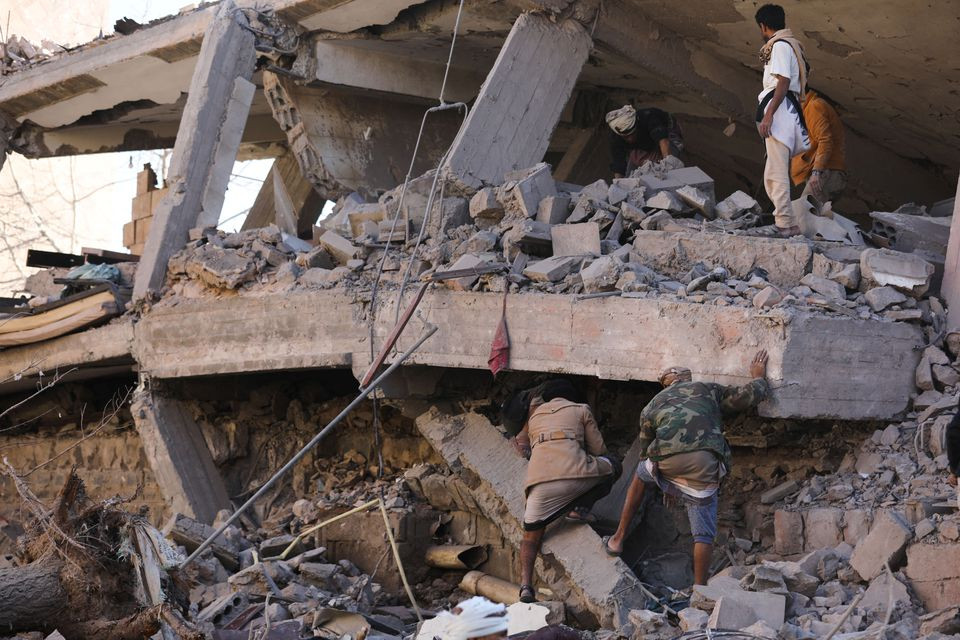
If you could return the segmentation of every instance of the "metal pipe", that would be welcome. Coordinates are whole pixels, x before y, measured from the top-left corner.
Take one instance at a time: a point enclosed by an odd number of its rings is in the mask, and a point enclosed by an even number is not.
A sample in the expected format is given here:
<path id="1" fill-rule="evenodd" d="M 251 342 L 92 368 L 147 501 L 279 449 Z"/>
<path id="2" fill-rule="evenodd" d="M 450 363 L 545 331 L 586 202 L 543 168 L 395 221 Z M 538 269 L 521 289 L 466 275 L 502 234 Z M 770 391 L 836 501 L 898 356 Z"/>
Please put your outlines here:
<path id="1" fill-rule="evenodd" d="M 439 329 L 436 325 L 430 325 L 427 330 L 407 351 L 403 353 L 379 376 L 368 386 L 361 390 L 360 394 L 283 466 L 225 522 L 194 551 L 184 562 L 181 566 L 185 566 L 194 560 L 244 512 L 251 506 L 282 476 L 291 469 L 314 447 L 348 414 L 375 389 L 415 351 Z"/>

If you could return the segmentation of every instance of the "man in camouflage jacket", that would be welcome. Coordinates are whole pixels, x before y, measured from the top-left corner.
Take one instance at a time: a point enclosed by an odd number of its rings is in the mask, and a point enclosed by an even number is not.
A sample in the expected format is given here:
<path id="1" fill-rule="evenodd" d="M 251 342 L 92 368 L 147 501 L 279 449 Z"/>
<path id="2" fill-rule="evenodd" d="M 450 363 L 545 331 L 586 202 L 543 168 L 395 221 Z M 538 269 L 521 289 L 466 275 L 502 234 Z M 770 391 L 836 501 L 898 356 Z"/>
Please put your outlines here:
<path id="1" fill-rule="evenodd" d="M 617 532 L 605 541 L 606 552 L 612 555 L 620 554 L 633 517 L 642 503 L 647 485 L 657 485 L 667 497 L 682 501 L 686 507 L 694 539 L 694 584 L 706 584 L 717 525 L 717 495 L 721 478 L 731 469 L 731 452 L 723 434 L 722 417 L 748 410 L 766 398 L 769 392 L 766 376 L 767 353 L 761 350 L 750 362 L 750 376 L 754 379 L 742 386 L 726 386 L 712 383 L 692 382 L 690 369 L 673 366 L 661 374 L 660 381 L 665 388 L 641 411 L 639 441 L 642 459 L 628 490 Z"/>

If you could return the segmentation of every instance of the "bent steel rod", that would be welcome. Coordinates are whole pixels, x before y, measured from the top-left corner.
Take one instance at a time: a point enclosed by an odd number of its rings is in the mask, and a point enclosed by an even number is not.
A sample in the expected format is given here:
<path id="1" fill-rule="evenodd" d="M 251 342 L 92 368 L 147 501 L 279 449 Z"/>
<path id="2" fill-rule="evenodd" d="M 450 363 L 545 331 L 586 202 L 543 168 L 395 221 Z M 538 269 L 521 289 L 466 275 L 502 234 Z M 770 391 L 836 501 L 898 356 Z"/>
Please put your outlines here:
<path id="1" fill-rule="evenodd" d="M 267 491 L 281 477 L 292 468 L 314 447 L 348 414 L 376 388 L 429 338 L 438 330 L 437 326 L 431 325 L 423 336 L 418 339 L 407 351 L 403 353 L 382 373 L 366 387 L 362 389 L 359 395 L 318 433 L 296 454 L 282 467 L 225 522 L 212 534 L 197 547 L 181 566 L 185 566 L 194 560 L 218 537 Z"/>

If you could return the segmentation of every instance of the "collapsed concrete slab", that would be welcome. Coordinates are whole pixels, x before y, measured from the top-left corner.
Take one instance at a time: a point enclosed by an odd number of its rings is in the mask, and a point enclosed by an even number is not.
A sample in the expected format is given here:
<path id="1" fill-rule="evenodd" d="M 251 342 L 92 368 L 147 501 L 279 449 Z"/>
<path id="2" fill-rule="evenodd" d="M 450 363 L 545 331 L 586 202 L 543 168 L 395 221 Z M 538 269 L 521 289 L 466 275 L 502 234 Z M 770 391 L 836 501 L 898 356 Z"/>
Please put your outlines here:
<path id="1" fill-rule="evenodd" d="M 649 266 L 669 272 L 689 269 L 695 262 L 703 262 L 711 266 L 722 266 L 736 277 L 745 278 L 752 269 L 759 267 L 765 270 L 769 275 L 768 281 L 778 286 L 789 288 L 795 286 L 808 270 L 813 254 L 812 245 L 802 240 L 784 240 L 705 233 L 657 231 L 638 231 L 635 236 L 634 248 Z"/>
<path id="2" fill-rule="evenodd" d="M 864 420 L 891 418 L 908 408 L 920 353 L 913 349 L 922 343 L 921 329 L 912 325 L 815 314 L 635 298 L 616 297 L 582 300 L 570 295 L 528 293 L 507 297 L 506 314 L 512 341 L 510 369 L 590 375 L 605 379 L 655 381 L 664 367 L 681 364 L 692 368 L 694 378 L 731 385 L 747 382 L 746 363 L 761 347 L 770 353 L 769 375 L 774 395 L 758 408 L 762 416 Z M 134 355 L 144 371 L 161 378 L 268 370 L 350 366 L 354 353 L 360 362 L 368 362 L 367 328 L 362 319 L 363 307 L 350 291 L 302 291 L 253 297 L 181 300 L 156 305 L 135 326 Z M 486 370 L 489 350 L 504 304 L 502 294 L 431 290 L 418 307 L 423 316 L 441 328 L 410 360 L 411 364 Z M 375 330 L 381 341 L 393 327 L 395 296 L 384 295 Z M 417 318 L 401 336 L 400 349 L 411 345 L 424 326 Z"/>
<path id="3" fill-rule="evenodd" d="M 527 461 L 517 454 L 506 438 L 482 415 L 474 413 L 452 415 L 438 407 L 433 407 L 415 419 L 418 429 L 469 487 L 474 499 L 484 515 L 500 526 L 505 536 L 518 546 L 522 535 L 522 520 L 524 508 L 523 482 Z M 608 556 L 604 551 L 600 537 L 589 527 L 562 524 L 548 529 L 538 564 L 538 574 L 577 617 L 583 619 L 593 617 L 604 626 L 625 624 L 630 609 L 643 608 L 645 600 L 636 577 L 622 560 Z"/>
<path id="4" fill-rule="evenodd" d="M 592 45 L 591 38 L 583 26 L 574 20 L 566 20 L 559 24 L 542 15 L 522 14 L 517 19 L 484 83 L 464 126 L 455 139 L 444 167 L 447 176 L 473 188 L 500 182 L 508 171 L 526 168 L 540 161 L 548 147 L 551 136 Z"/>

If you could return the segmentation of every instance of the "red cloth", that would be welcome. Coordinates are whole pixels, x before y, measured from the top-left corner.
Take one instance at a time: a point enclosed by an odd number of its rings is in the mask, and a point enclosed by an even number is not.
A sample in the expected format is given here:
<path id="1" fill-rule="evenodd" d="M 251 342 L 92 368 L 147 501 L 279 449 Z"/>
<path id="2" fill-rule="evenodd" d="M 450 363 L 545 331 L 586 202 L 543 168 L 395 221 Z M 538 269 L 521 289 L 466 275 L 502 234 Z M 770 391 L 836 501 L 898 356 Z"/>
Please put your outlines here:
<path id="1" fill-rule="evenodd" d="M 504 293 L 503 309 L 500 321 L 496 330 L 488 360 L 488 366 L 495 377 L 499 372 L 507 367 L 509 362 L 510 348 L 510 342 L 505 313 L 506 301 L 507 293 Z"/>

